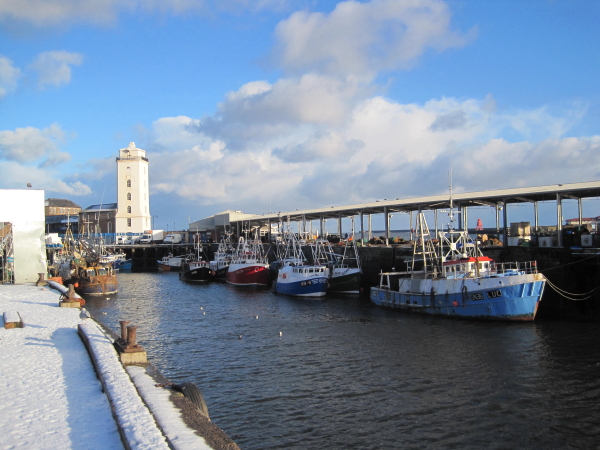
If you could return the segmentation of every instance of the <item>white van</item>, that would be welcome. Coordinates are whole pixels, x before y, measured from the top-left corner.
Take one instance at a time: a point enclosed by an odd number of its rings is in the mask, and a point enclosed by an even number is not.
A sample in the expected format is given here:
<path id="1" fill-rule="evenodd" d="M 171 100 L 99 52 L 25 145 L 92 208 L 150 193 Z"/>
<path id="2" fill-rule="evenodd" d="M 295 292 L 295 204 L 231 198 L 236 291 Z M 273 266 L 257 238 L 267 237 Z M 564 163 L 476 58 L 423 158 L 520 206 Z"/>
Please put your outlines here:
<path id="1" fill-rule="evenodd" d="M 177 244 L 182 242 L 182 235 L 180 234 L 168 234 L 165 238 L 163 242 L 163 243 L 168 244 Z"/>

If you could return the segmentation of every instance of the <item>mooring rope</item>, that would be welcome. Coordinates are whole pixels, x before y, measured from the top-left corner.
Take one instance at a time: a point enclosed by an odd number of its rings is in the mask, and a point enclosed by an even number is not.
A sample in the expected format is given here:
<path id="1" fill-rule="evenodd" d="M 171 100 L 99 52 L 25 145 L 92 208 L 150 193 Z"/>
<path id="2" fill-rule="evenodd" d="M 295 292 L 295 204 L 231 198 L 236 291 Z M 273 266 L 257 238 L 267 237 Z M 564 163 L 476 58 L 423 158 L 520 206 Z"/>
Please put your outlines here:
<path id="1" fill-rule="evenodd" d="M 592 290 L 585 293 L 571 293 L 564 290 L 553 284 L 550 280 L 546 279 L 547 284 L 553 289 L 560 295 L 565 298 L 569 300 L 576 301 L 580 301 L 587 300 L 593 296 L 596 292 L 600 290 L 600 285 Z M 573 298 L 568 296 L 588 296 L 583 298 Z"/>

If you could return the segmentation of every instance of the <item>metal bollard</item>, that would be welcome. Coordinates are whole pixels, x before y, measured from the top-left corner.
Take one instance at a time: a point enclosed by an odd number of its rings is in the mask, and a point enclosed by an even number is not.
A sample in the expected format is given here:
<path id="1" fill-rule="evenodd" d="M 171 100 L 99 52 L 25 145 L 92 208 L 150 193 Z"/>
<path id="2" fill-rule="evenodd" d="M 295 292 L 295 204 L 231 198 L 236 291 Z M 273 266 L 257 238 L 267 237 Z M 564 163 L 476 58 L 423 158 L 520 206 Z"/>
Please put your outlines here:
<path id="1" fill-rule="evenodd" d="M 68 289 L 68 302 L 74 302 L 79 300 L 75 297 L 75 291 L 74 286 L 73 284 L 69 284 Z"/>
<path id="2" fill-rule="evenodd" d="M 36 287 L 37 286 L 45 285 L 46 284 L 45 277 L 46 274 L 44 273 L 38 273 L 39 278 L 38 279 L 36 283 Z"/>
<path id="3" fill-rule="evenodd" d="M 125 342 L 127 342 L 128 337 L 127 326 L 130 322 L 131 321 L 122 320 L 120 321 L 119 321 L 121 328 L 121 339 Z"/>
<path id="4" fill-rule="evenodd" d="M 128 326 L 127 329 L 127 348 L 130 349 L 136 347 L 137 347 L 136 338 L 136 334 L 137 326 Z"/>

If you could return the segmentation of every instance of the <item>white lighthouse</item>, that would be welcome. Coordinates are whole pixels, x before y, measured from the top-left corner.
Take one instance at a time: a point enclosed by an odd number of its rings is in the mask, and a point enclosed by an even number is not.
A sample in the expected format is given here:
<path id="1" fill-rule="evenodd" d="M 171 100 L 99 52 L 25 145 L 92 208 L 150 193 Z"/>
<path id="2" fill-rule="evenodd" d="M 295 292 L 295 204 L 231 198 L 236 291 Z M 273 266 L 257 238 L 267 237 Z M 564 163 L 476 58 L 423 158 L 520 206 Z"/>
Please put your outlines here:
<path id="1" fill-rule="evenodd" d="M 148 160 L 145 156 L 146 152 L 136 147 L 134 142 L 130 142 L 128 147 L 120 150 L 117 159 L 117 194 L 116 233 L 141 233 L 145 230 L 151 229 L 151 218 L 149 206 L 149 176 L 148 172 L 149 164 Z"/>

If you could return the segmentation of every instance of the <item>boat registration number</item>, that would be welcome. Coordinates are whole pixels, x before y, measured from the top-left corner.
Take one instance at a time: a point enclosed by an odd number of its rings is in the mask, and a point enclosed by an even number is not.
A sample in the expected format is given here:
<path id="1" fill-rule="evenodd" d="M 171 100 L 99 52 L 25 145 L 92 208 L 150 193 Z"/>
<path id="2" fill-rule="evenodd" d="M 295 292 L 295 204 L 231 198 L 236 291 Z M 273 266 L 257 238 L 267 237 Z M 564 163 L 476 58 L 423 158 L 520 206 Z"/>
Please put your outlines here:
<path id="1" fill-rule="evenodd" d="M 483 294 L 481 293 L 472 293 L 474 294 L 470 294 L 470 300 L 473 301 L 483 300 L 484 298 Z"/>
<path id="2" fill-rule="evenodd" d="M 487 293 L 487 297 L 491 299 L 494 298 L 502 297 L 502 291 L 498 289 L 499 290 L 488 291 Z"/>
<path id="3" fill-rule="evenodd" d="M 314 279 L 316 280 L 311 280 L 303 281 L 299 284 L 302 286 L 308 286 L 312 284 L 326 283 L 326 279 Z"/>

